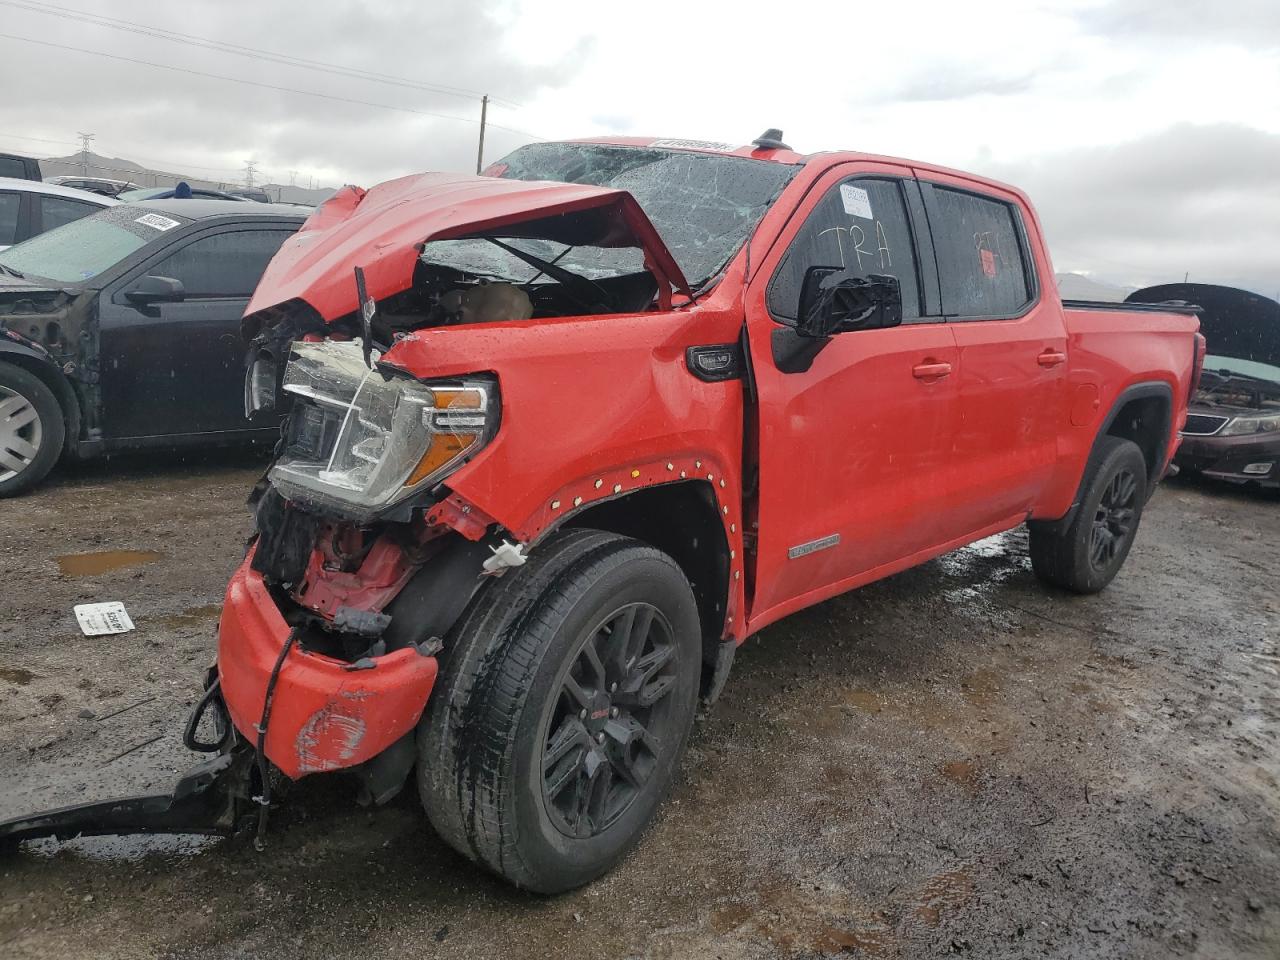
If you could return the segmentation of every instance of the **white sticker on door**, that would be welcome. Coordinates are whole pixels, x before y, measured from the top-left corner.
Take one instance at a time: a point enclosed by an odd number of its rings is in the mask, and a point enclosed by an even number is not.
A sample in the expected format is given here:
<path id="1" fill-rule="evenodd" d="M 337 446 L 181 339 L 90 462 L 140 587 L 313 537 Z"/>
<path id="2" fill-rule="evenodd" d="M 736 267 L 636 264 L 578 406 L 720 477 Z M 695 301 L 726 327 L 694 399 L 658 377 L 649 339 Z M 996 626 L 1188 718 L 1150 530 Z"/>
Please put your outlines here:
<path id="1" fill-rule="evenodd" d="M 135 219 L 135 221 L 161 231 L 165 231 L 180 226 L 180 222 L 154 213 L 149 213 Z"/>
<path id="2" fill-rule="evenodd" d="M 864 189 L 848 184 L 842 184 L 840 190 L 844 211 L 850 215 L 866 219 L 874 219 L 868 192 Z"/>
<path id="3" fill-rule="evenodd" d="M 127 632 L 134 629 L 134 624 L 121 601 L 74 605 L 74 612 L 84 636 L 95 636 Z"/>

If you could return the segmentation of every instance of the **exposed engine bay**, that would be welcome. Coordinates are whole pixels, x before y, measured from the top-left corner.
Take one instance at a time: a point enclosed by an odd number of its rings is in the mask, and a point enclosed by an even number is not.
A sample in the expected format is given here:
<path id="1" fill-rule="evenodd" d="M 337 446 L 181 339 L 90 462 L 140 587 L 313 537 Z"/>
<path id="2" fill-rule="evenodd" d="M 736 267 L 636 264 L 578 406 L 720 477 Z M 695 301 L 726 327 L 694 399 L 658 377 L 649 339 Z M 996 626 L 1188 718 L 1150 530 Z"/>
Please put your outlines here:
<path id="1" fill-rule="evenodd" d="M 542 318 L 643 312 L 656 304 L 658 282 L 643 265 L 639 250 L 566 247 L 543 241 L 477 238 L 427 244 L 416 268 L 412 287 L 380 303 L 374 325 L 375 339 L 389 342 L 396 334 L 416 329 L 463 324 L 520 321 Z"/>

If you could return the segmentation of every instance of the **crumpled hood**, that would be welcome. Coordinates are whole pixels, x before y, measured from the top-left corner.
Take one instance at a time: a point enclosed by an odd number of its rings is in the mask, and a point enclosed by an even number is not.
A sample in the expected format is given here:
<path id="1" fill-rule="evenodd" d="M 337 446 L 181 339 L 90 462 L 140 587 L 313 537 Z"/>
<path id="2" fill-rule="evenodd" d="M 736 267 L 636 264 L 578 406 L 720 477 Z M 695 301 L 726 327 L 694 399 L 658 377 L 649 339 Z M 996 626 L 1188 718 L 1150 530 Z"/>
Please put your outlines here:
<path id="1" fill-rule="evenodd" d="M 246 316 L 292 300 L 303 300 L 328 323 L 358 309 L 353 268 L 363 267 L 369 295 L 378 301 L 411 287 L 418 255 L 428 241 L 482 235 L 505 237 L 535 236 L 565 242 L 614 247 L 639 246 L 644 250 L 648 267 L 670 288 L 688 294 L 688 286 L 677 263 L 634 198 L 625 191 L 586 185 L 512 180 L 455 174 L 430 173 L 399 178 L 366 190 L 347 185 L 324 203 L 284 245 L 269 264 L 246 310 Z M 568 217 L 548 224 L 548 218 L 590 212 L 585 222 Z M 555 229 L 567 231 L 563 237 L 554 236 Z"/>

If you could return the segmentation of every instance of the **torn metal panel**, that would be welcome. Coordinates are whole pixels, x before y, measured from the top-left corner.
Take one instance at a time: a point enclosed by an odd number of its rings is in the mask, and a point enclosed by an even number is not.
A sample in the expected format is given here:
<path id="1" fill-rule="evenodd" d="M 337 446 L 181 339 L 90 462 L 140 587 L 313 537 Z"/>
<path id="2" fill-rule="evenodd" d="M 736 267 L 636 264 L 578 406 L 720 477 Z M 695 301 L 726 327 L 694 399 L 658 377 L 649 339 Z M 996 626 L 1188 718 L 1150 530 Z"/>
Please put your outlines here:
<path id="1" fill-rule="evenodd" d="M 100 432 L 101 402 L 97 313 L 98 291 L 45 287 L 0 274 L 0 354 L 5 350 L 4 341 L 25 348 L 58 369 L 67 380 L 79 399 L 86 431 L 90 437 Z"/>

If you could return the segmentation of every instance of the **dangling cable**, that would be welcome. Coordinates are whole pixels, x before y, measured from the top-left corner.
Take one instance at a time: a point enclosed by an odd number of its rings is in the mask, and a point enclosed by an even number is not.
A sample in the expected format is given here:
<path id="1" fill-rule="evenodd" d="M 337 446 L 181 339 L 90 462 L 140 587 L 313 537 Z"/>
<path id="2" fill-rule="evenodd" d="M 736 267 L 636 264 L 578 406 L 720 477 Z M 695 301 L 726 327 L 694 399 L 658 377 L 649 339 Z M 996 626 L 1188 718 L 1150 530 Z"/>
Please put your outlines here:
<path id="1" fill-rule="evenodd" d="M 259 805 L 257 831 L 254 841 L 255 850 L 262 851 L 265 847 L 265 839 L 271 795 L 271 787 L 269 767 L 265 752 L 265 742 L 275 690 L 279 675 L 289 652 L 297 639 L 300 628 L 296 626 L 289 634 L 278 656 L 268 680 L 265 693 L 262 715 L 257 728 L 256 757 L 262 794 L 253 798 Z"/>

